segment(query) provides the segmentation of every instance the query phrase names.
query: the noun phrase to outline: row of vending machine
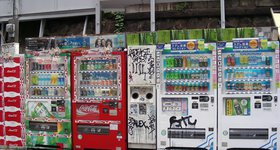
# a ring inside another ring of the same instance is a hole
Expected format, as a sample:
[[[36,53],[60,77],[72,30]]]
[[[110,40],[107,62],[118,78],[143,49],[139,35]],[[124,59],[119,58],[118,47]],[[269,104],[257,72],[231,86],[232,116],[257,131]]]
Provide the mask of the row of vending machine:
[[[260,38],[248,38],[246,39],[235,39],[231,42],[204,43],[204,40],[175,40],[168,44],[137,46],[130,46],[124,51],[111,51],[96,49],[86,50],[67,53],[62,53],[54,49],[41,51],[27,50],[25,56],[17,53],[16,43],[3,45],[0,62],[0,145],[4,148],[23,148],[68,149],[105,149],[124,150],[129,148],[148,149],[204,149],[211,150],[218,149],[222,150],[231,149],[253,149],[276,150],[280,148],[280,112],[278,99],[280,95],[279,42]]]

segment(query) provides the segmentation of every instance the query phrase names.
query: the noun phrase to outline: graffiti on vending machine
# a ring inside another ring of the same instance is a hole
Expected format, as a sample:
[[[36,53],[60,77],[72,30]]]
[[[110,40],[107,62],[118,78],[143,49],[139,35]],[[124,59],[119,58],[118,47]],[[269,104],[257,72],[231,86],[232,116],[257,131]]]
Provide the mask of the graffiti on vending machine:
[[[150,131],[149,134],[155,131],[155,125],[156,119],[155,115],[148,115],[149,127]]]
[[[143,80],[145,81],[148,79],[152,79],[155,72],[155,68],[154,63],[155,61],[152,55],[150,48],[133,48],[135,49],[130,49],[129,52],[128,57],[130,57],[132,61],[130,65],[132,66],[132,70],[131,68],[129,76],[130,81],[133,81],[133,77],[132,74],[135,74],[139,76],[143,76]]]
[[[134,129],[137,128],[143,128],[149,130],[149,134],[153,133],[155,130],[155,124],[156,120],[154,115],[148,115],[148,121],[145,121],[141,119],[138,120],[132,117],[129,117],[128,120],[128,133],[131,135],[135,134],[134,133]]]
[[[192,127],[196,127],[195,126],[197,122],[197,119],[196,119],[192,122],[191,123],[190,118],[192,118],[191,114],[190,116],[181,116],[180,120],[179,118],[178,120],[176,116],[174,116],[170,117],[169,121],[170,125],[170,128],[183,128],[182,123],[183,122],[186,129],[188,125]]]

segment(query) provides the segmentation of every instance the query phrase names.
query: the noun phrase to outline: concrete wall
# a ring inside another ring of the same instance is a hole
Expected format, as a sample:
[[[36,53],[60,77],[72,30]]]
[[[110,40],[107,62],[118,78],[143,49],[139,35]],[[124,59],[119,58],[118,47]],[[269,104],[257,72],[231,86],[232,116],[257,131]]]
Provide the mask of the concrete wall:
[[[73,0],[16,0],[17,13],[19,17],[20,20],[30,20],[46,18],[68,17],[71,16],[80,16],[84,15],[95,14],[96,3],[100,1],[98,0],[85,0],[81,1]],[[0,0],[0,22],[2,21],[6,21],[12,17],[13,11],[13,0]]]

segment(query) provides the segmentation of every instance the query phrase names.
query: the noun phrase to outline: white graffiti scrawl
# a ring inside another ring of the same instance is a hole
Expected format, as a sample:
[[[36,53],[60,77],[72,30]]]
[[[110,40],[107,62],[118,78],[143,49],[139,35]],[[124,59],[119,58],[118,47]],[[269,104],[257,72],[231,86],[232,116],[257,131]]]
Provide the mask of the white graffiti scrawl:
[[[141,47],[129,47],[128,58],[129,59],[128,66],[128,70],[129,74],[128,77],[128,82],[131,83],[135,83],[142,82],[141,84],[143,84],[144,81],[146,83],[152,83],[154,82],[155,74],[155,48],[151,46],[145,46]]]

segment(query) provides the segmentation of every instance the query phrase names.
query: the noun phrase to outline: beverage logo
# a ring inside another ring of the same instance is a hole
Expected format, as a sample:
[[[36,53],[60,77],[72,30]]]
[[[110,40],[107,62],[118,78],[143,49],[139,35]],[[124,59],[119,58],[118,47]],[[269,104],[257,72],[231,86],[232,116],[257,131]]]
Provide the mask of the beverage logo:
[[[187,49],[192,50],[194,50],[195,46],[195,43],[193,41],[189,41],[189,43],[188,41],[186,45]]]
[[[77,107],[76,112],[77,110],[77,115],[81,115],[94,114],[99,114],[99,110],[97,105],[89,105],[83,104],[85,105],[81,105]]]
[[[12,132],[18,132],[18,130],[16,129],[10,129],[7,131]]]
[[[7,116],[13,118],[16,117],[18,116],[16,114],[11,114]]]
[[[17,86],[14,84],[12,85],[7,85],[8,88],[15,88]]]
[[[15,73],[17,71],[15,70],[7,70],[7,73]]]
[[[257,40],[253,39],[254,40],[250,40],[249,43],[250,48],[257,48],[258,46],[258,44]]]
[[[7,100],[8,102],[13,103],[17,101],[16,99],[11,99]]]

